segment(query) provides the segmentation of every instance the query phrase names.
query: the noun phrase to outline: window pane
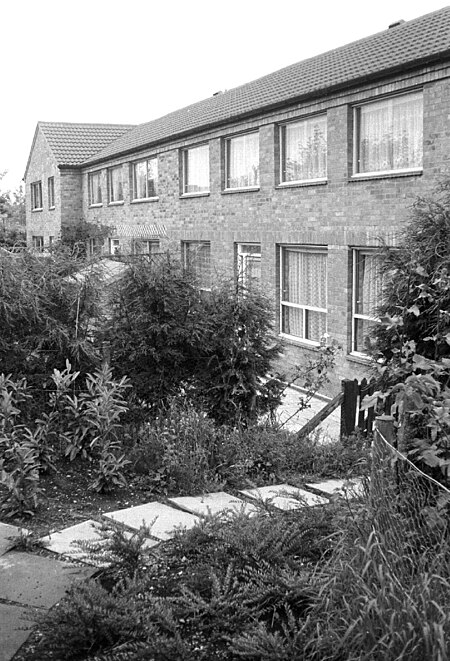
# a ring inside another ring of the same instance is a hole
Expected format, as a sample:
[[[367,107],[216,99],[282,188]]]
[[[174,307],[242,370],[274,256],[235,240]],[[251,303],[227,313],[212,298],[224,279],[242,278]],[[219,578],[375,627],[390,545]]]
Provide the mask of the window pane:
[[[381,291],[381,275],[379,269],[379,262],[375,254],[365,254],[357,251],[355,259],[356,276],[355,279],[355,313],[370,316],[374,316],[374,310],[378,302],[378,298]]]
[[[302,338],[304,337],[303,328],[303,309],[287,307],[288,306],[283,306],[282,311],[282,332],[292,336],[296,336]]]
[[[283,151],[282,180],[286,182],[321,178],[325,178],[327,174],[327,123],[325,115],[317,118],[303,121],[299,123],[289,124],[283,127]]]
[[[305,310],[305,315],[306,331],[305,338],[314,341],[319,342],[322,337],[326,332],[326,313],[309,310]]]
[[[194,274],[198,281],[200,289],[209,289],[211,286],[211,272],[210,249],[210,244],[204,243],[185,243],[185,266],[190,272]]]
[[[353,350],[362,353],[369,353],[370,348],[373,342],[370,337],[370,331],[373,327],[376,322],[365,319],[355,318],[354,321],[354,341]]]
[[[314,252],[284,249],[283,262],[283,300],[288,302],[322,308],[326,308],[327,302],[326,294],[327,282],[327,257],[325,253]]]
[[[122,168],[120,167],[109,170],[109,176],[110,198],[110,202],[123,201],[123,193],[122,172]]]
[[[147,197],[157,197],[157,187],[158,171],[158,167],[157,158],[153,158],[147,161]]]
[[[146,180],[147,172],[146,161],[142,161],[134,164],[134,199],[142,199],[147,197],[146,192]]]
[[[184,193],[192,193],[209,191],[209,145],[204,145],[196,148],[188,149],[185,153],[185,186]]]
[[[423,141],[423,104],[422,93],[396,97],[363,106],[358,110],[359,132],[359,172],[371,172],[401,169],[418,168],[422,166]]]
[[[238,188],[255,186],[259,185],[259,133],[253,133],[233,138],[227,141],[227,188]]]

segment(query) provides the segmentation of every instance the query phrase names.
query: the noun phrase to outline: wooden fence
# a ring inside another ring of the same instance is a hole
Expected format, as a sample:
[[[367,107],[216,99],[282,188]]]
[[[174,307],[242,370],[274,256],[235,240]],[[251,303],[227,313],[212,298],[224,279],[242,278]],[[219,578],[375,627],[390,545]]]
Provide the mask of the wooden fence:
[[[364,378],[360,383],[356,380],[343,380],[341,392],[332,400],[328,403],[310,420],[304,425],[297,435],[300,436],[305,436],[310,433],[336,409],[341,406],[341,436],[347,436],[357,429],[365,435],[373,432],[375,417],[381,413],[372,407],[366,410],[361,410],[361,405],[363,398],[367,395],[372,395],[377,388],[377,383],[375,379],[368,380]]]

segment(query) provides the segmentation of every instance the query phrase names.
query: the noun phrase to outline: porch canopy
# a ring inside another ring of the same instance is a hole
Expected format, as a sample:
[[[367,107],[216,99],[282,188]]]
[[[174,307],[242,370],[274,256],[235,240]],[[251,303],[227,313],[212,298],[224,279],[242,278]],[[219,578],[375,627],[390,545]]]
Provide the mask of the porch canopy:
[[[149,240],[162,238],[167,236],[166,226],[163,224],[148,224],[144,223],[140,224],[116,224],[112,229],[115,236],[143,239]]]

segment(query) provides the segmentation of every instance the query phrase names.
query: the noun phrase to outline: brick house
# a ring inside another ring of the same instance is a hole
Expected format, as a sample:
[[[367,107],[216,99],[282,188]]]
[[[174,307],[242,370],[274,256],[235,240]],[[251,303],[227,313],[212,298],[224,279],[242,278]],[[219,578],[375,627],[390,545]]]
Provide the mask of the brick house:
[[[258,281],[274,299],[278,330],[285,341],[284,364],[298,363],[315,352],[324,334],[336,340],[344,347],[335,373],[334,390],[340,378],[359,376],[367,369],[366,343],[371,307],[378,285],[375,251],[380,239],[391,245],[416,196],[431,193],[437,182],[448,176],[450,161],[450,6],[407,22],[399,21],[380,33],[285,68],[254,81],[136,127],[100,126],[38,124],[26,174],[28,240],[31,246],[58,234],[60,226],[80,218],[112,228],[103,247],[92,242],[91,252],[149,252],[169,246],[179,245],[184,261],[196,269],[206,289],[217,275],[238,273],[246,282]],[[45,197],[48,180],[54,178],[53,211]],[[72,138],[79,130],[79,141],[65,142],[63,127]],[[66,163],[65,148],[73,159]]]

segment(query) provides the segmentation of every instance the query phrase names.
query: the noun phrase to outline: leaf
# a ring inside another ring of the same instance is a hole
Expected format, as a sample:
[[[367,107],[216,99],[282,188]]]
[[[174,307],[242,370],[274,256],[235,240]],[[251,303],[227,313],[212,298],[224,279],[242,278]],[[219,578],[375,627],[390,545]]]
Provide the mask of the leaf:
[[[405,311],[408,313],[410,313],[416,315],[414,316],[418,316],[420,315],[420,311],[418,306],[416,305],[414,305],[412,306]]]

